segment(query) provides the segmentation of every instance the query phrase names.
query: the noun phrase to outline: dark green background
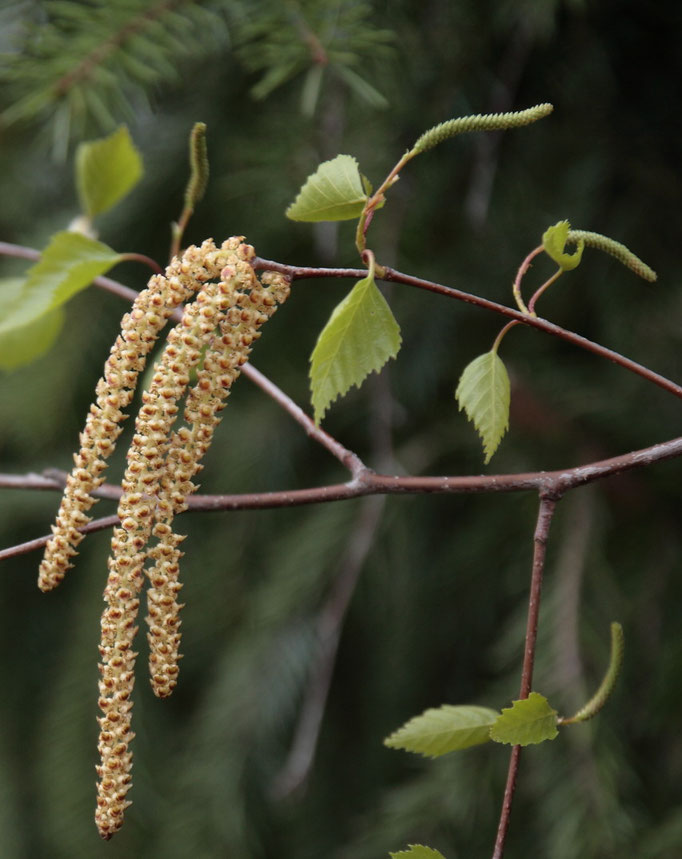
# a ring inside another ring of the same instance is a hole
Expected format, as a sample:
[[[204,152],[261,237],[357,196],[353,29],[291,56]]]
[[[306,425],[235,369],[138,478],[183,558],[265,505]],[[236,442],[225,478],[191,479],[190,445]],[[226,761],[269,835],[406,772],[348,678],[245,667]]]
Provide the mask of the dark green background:
[[[377,859],[414,842],[427,843],[451,859],[490,856],[506,773],[508,749],[492,744],[431,762],[383,747],[381,739],[414,714],[443,702],[505,707],[518,691],[535,498],[530,495],[387,498],[345,622],[315,762],[306,789],[282,802],[271,798],[316,661],[315,625],[366,510],[359,501],[285,510],[185,515],[183,659],[179,687],[169,702],[155,700],[144,676],[144,638],[134,714],[134,784],[125,827],[110,844],[101,843],[92,822],[96,751],[97,642],[108,545],[106,532],[88,538],[65,584],[49,596],[35,589],[38,553],[6,561],[0,571],[0,854],[4,857],[230,857],[234,859]],[[180,211],[186,175],[186,140],[194,121],[207,122],[212,182],[186,234],[188,242],[244,233],[262,256],[291,263],[357,265],[351,224],[322,228],[288,222],[282,212],[317,163],[340,152],[352,153],[375,184],[425,128],[453,116],[554,103],[554,115],[529,129],[450,141],[410,164],[370,232],[380,261],[509,304],[515,268],[549,225],[563,218],[626,243],[659,272],[653,286],[593,250],[541,300],[541,314],[675,379],[681,379],[679,250],[680,172],[680,13],[673,3],[374,1],[348,24],[342,3],[176,4],[173,16],[207,8],[226,23],[208,32],[188,24],[181,51],[172,51],[159,31],[159,50],[180,76],[139,88],[122,84],[118,101],[93,78],[86,89],[129,127],[146,160],[145,180],[123,204],[100,222],[100,238],[117,249],[167,258],[170,222]],[[679,463],[669,462],[574,492],[562,502],[552,529],[535,685],[562,714],[574,710],[596,686],[607,661],[609,621],[623,622],[627,660],[615,695],[598,719],[523,753],[507,856],[672,859],[682,853],[682,799]],[[395,362],[331,409],[324,426],[376,468],[415,474],[480,474],[483,460],[475,433],[456,408],[452,392],[467,361],[489,348],[501,321],[480,310],[395,285],[386,292],[403,330],[404,346]],[[568,467],[663,441],[679,433],[679,403],[658,388],[542,333],[515,329],[502,348],[513,383],[511,428],[487,473]],[[11,474],[67,467],[122,309],[120,300],[91,288],[71,301],[59,344],[33,365],[0,376],[0,469]],[[90,110],[73,109],[71,137],[57,132],[62,100],[47,97],[20,123],[0,124],[0,240],[41,247],[78,212],[71,171],[74,145],[112,130]],[[344,470],[245,379],[236,386],[202,478],[204,491],[236,492],[304,487],[345,480]],[[300,281],[254,351],[254,364],[304,406],[307,401],[307,360],[319,331],[349,283]],[[51,47],[44,28],[56,9],[26,1],[3,9],[0,111],[51,82],[80,61],[69,33]],[[313,116],[301,113],[301,95],[311,63],[295,10],[316,27],[340,19],[334,38],[338,65],[351,67],[388,99],[386,110],[370,105],[331,68],[325,69]],[[47,533],[58,503],[57,493],[1,490],[0,540],[6,546]],[[266,71],[284,63],[289,51],[297,59],[290,78],[261,101],[250,92]],[[111,11],[112,34],[150,4],[124,0]],[[128,263],[113,275],[140,290],[148,273]],[[86,32],[93,4],[72,3],[74,32]],[[552,268],[539,261],[528,280],[539,284]],[[110,480],[122,472],[124,444],[111,465]],[[9,260],[3,275],[23,269]]]

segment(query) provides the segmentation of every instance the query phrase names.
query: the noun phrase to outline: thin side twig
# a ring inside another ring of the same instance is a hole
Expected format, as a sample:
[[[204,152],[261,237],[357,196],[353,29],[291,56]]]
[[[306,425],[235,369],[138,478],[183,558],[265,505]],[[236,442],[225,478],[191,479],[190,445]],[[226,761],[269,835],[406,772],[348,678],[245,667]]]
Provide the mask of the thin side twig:
[[[540,502],[534,538],[534,548],[523,664],[519,699],[527,699],[531,690],[536,649],[538,622],[547,543],[550,527],[560,492],[540,492]],[[502,859],[510,820],[511,808],[517,779],[521,747],[517,745],[512,748],[508,772],[495,845],[492,859]]]
[[[4,560],[44,548],[52,535],[50,534],[0,551],[0,561]],[[119,524],[119,517],[115,514],[93,520],[83,527],[78,529],[82,534],[87,534],[113,527]]]
[[[389,282],[401,283],[448,297],[486,309],[515,320],[527,326],[535,328],[572,344],[616,364],[682,399],[682,386],[638,363],[612,350],[540,317],[530,315],[490,300],[441,284],[405,274],[389,267],[383,267],[383,275],[377,274],[377,278]],[[339,277],[365,277],[367,273],[365,269],[333,269],[290,266],[256,257],[253,263],[255,267],[269,269],[285,273],[295,279]]]
[[[367,468],[349,482],[309,488],[259,493],[204,495],[191,496],[188,500],[188,509],[194,511],[218,511],[277,508],[345,500],[369,495],[408,494],[464,494],[525,491],[531,490],[561,494],[578,487],[636,468],[682,456],[682,437],[619,456],[564,470],[515,474],[464,476],[395,476],[376,473]],[[0,474],[0,488],[51,490],[62,490],[62,480],[31,474],[23,476]],[[0,552],[0,560],[43,547],[50,537],[46,536],[19,546],[11,547]],[[96,497],[117,499],[121,492],[120,487],[105,484],[92,494]],[[86,534],[116,524],[110,516],[89,523]],[[53,469],[48,474],[60,474]]]
[[[289,414],[305,431],[308,436],[326,449],[350,471],[352,476],[357,477],[368,469],[357,454],[349,450],[315,423],[293,400],[269,379],[251,364],[247,363],[241,367],[242,374],[259,387]]]

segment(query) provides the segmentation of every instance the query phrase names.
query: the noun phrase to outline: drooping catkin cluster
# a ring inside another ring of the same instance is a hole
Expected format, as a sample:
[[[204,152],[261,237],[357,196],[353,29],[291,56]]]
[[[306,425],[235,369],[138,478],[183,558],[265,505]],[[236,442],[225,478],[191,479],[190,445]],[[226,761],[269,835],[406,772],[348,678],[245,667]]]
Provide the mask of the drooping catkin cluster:
[[[179,636],[178,571],[183,537],[173,532],[173,517],[187,507],[187,497],[197,488],[192,481],[211,442],[224,401],[263,324],[289,295],[289,281],[281,274],[265,273],[259,281],[250,263],[256,252],[239,237],[232,237],[218,249],[210,239],[173,260],[163,276],[155,276],[122,321],[122,331],[112,350],[97,388],[97,401],[91,408],[53,532],[41,567],[39,585],[46,591],[60,582],[83,535],[77,530],[90,519],[86,514],[94,502],[91,494],[102,482],[107,457],[112,453],[126,406],[131,402],[138,376],[160,331],[174,309],[196,295],[185,307],[181,322],[172,329],[148,390],[144,392],[128,454],[118,511],[120,526],[113,531],[101,623],[99,702],[101,708],[96,822],[101,836],[108,839],[121,827],[131,785],[132,695],[134,679],[136,620],[148,560],[150,669],[155,694],[166,697],[177,683]],[[193,370],[198,367],[196,382],[187,395],[184,412],[186,425],[172,432]]]
[[[231,386],[240,373],[240,368],[247,360],[253,343],[260,335],[259,328],[289,296],[289,280],[277,273],[267,271],[259,282],[247,261],[239,260],[223,270],[222,275],[234,285],[233,303],[221,320],[219,331],[207,349],[195,384],[188,393],[184,414],[187,425],[172,434],[166,459],[166,467],[161,478],[154,535],[160,540],[148,553],[155,564],[149,569],[148,614],[149,665],[152,688],[158,697],[169,696],[177,683],[180,635],[178,592],[182,587],[178,580],[179,561],[182,555],[178,547],[183,537],[174,533],[172,526],[174,516],[187,508],[187,499],[197,488],[192,479],[203,467],[200,463],[210,444]]]
[[[156,498],[170,432],[178,412],[178,402],[188,385],[190,369],[199,362],[202,347],[215,328],[219,314],[230,303],[229,291],[225,284],[209,282],[202,287],[195,301],[187,305],[181,323],[170,332],[167,345],[148,391],[143,394],[143,402],[136,420],[134,436],[127,456],[128,464],[122,484],[123,493],[117,510],[122,525],[114,529],[108,579],[104,594],[106,606],[101,621],[99,704],[102,713],[98,746],[101,762],[97,769],[99,779],[96,821],[101,835],[109,838],[121,825],[125,808],[129,804],[125,797],[130,787],[131,754],[127,747],[133,735],[130,727],[134,678],[133,640],[137,629],[135,625],[148,543],[156,514]]]
[[[178,578],[181,537],[172,530],[173,516],[186,508],[186,498],[195,488],[191,481],[211,441],[223,402],[262,325],[289,294],[289,282],[280,275],[265,274],[261,284],[249,262],[256,252],[236,237],[214,252],[202,245],[204,270],[193,270],[197,283],[204,283],[193,302],[186,306],[182,320],[169,334],[167,343],[137,417],[118,510],[122,525],[114,531],[102,623],[99,705],[101,709],[96,822],[101,835],[108,839],[122,825],[131,779],[131,721],[135,625],[146,560],[150,560],[149,616],[150,668],[154,692],[161,697],[169,695],[177,682],[180,634],[179,629]],[[196,383],[186,398],[185,417],[188,425],[170,434],[193,370],[206,352]],[[218,283],[206,282],[219,265],[221,279]],[[149,549],[148,544],[152,534],[159,541]]]
[[[139,375],[154,344],[174,309],[187,300],[197,288],[197,282],[191,269],[193,254],[203,251],[190,247],[182,259],[175,258],[167,268],[165,276],[157,275],[151,278],[147,288],[138,295],[130,312],[123,317],[120,334],[113,346],[96,389],[97,399],[90,408],[85,427],[80,436],[80,450],[74,456],[74,468],[68,477],[56,520],[40,566],[38,583],[43,592],[56,587],[72,565],[71,561],[83,536],[78,530],[90,521],[89,510],[96,502],[91,493],[101,485],[107,458],[112,454],[125,416],[122,411],[131,403]]]

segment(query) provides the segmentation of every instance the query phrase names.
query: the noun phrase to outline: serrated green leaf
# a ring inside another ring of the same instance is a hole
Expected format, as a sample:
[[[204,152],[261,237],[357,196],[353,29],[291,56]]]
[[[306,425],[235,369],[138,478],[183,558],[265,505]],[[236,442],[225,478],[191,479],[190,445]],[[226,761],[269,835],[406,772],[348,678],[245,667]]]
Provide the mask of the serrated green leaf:
[[[445,859],[442,853],[437,850],[421,845],[408,845],[408,849],[397,852],[390,852],[391,859],[416,859]]]
[[[568,221],[564,220],[547,229],[543,235],[542,240],[545,252],[565,271],[572,270],[578,266],[581,260],[584,247],[584,239],[577,240],[577,246],[576,251],[572,254],[565,253],[564,250],[570,229],[570,225]]]
[[[63,304],[75,294],[90,284],[94,278],[104,273],[120,260],[120,255],[104,244],[77,233],[65,231],[55,234],[38,262],[29,269],[21,287],[10,304],[4,306],[4,312],[0,320],[0,334],[24,326]]]
[[[294,202],[286,211],[286,216],[293,220],[310,222],[347,220],[359,217],[367,199],[356,159],[348,155],[340,155],[319,165],[315,173],[308,177]]]
[[[76,184],[81,207],[86,214],[92,218],[110,209],[124,197],[139,181],[143,172],[142,159],[130,136],[127,126],[121,126],[110,135],[101,139],[79,145],[76,154]]]
[[[24,325],[0,332],[0,369],[11,370],[35,360],[52,347],[63,324],[63,311],[59,308],[48,312]],[[12,307],[20,295],[24,285],[24,278],[7,278],[0,281],[0,304],[3,308]]]
[[[490,736],[493,741],[513,745],[525,746],[531,744],[535,744],[554,739],[558,734],[557,726],[558,718],[557,711],[551,708],[546,698],[538,693],[532,691],[527,699],[513,701],[512,707],[504,709],[490,730]]]
[[[482,440],[486,464],[490,461],[509,425],[510,393],[509,379],[505,366],[494,349],[477,357],[464,369],[455,393],[460,410],[464,409],[467,416],[473,423]]]
[[[444,705],[438,708],[429,709],[420,715],[413,718],[383,741],[385,745],[392,748],[397,748],[431,757],[436,757],[452,752],[488,742],[490,728],[500,714],[490,708],[466,705],[458,706]]]
[[[400,328],[385,299],[377,287],[371,275],[357,282],[349,294],[337,305],[319,336],[311,357],[310,378],[315,421],[319,424],[330,404],[339,396],[343,395],[354,385],[360,386],[369,373],[379,371],[388,360],[396,356],[401,344]]]

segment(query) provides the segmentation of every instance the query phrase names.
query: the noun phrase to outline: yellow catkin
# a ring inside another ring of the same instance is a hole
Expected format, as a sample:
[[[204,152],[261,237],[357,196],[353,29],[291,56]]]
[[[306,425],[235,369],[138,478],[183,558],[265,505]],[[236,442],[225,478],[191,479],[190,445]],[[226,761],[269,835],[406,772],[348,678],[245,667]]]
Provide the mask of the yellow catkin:
[[[74,456],[74,468],[68,477],[57,517],[39,569],[38,585],[44,591],[54,588],[62,581],[83,536],[79,530],[92,519],[87,514],[95,501],[91,493],[102,484],[107,459],[113,451],[125,416],[122,412],[131,402],[139,375],[158,336],[174,309],[191,297],[201,282],[216,276],[225,264],[225,258],[209,239],[200,248],[190,247],[181,258],[175,258],[167,268],[164,276],[156,275],[151,278],[146,289],[138,295],[130,311],[123,318],[120,333],[105,364],[103,375],[97,384],[95,404],[91,405],[84,429],[80,436],[80,449]]]
[[[147,546],[157,512],[159,480],[162,473],[172,425],[178,413],[178,401],[188,386],[190,369],[200,361],[202,347],[209,342],[220,320],[234,299],[224,282],[206,282],[217,277],[234,252],[235,238],[217,250],[210,240],[198,248],[188,248],[181,261],[180,269],[183,276],[201,288],[195,301],[186,306],[182,321],[169,334],[167,344],[137,417],[118,509],[121,526],[114,529],[107,584],[104,592],[105,606],[101,623],[99,705],[102,712],[98,747],[101,761],[97,768],[98,788],[96,823],[102,837],[109,838],[121,827],[131,781],[132,756],[128,746],[132,737],[131,718],[135,655],[133,648]]]
[[[183,538],[172,531],[173,516],[187,508],[187,497],[198,488],[191,480],[201,468],[200,461],[210,444],[231,386],[240,373],[240,368],[247,360],[254,342],[260,335],[259,328],[289,296],[289,280],[280,274],[269,272],[263,274],[260,283],[244,255],[243,251],[222,273],[234,296],[234,301],[221,320],[219,332],[207,350],[195,384],[188,394],[184,414],[187,424],[171,435],[166,464],[161,481],[155,533],[160,542],[149,552],[155,564],[149,571],[148,612],[149,669],[152,688],[158,697],[168,697],[177,684],[180,638],[179,605],[177,596],[182,586],[179,581],[179,562],[182,555],[178,547]]]

